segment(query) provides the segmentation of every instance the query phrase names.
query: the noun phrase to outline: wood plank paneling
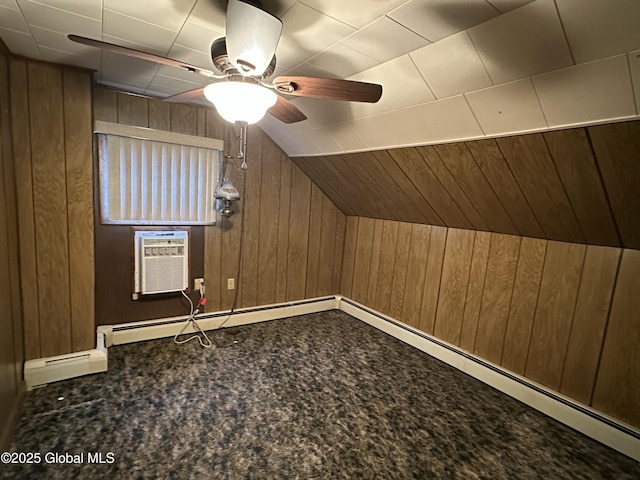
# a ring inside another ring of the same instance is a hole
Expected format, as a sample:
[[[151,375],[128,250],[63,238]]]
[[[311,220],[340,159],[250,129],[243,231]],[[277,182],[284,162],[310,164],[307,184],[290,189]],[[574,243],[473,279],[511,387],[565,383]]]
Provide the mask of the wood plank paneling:
[[[169,131],[171,130],[171,104],[158,99],[148,99],[148,116],[149,128],[160,130]],[[209,138],[223,138],[214,136]]]
[[[439,296],[445,248],[448,229],[443,227],[437,227],[433,226],[431,230],[431,234],[428,257],[425,273],[425,279],[420,314],[420,320],[418,328],[428,333],[433,333]]]
[[[145,127],[149,127],[149,116],[148,99],[144,97],[133,94],[129,94],[121,92],[117,92],[117,122],[123,124]]]
[[[94,348],[94,339],[95,326],[93,321],[95,300],[94,271],[94,229],[92,155],[92,134],[91,83],[89,74],[74,71],[63,71],[64,134],[67,198],[67,215],[68,219],[70,287],[71,339],[73,352]]]
[[[640,249],[640,187],[640,161],[640,121],[601,125],[587,128],[596,156],[597,161],[620,235],[624,247]]]
[[[624,250],[622,256],[605,337],[593,398],[592,406],[617,418],[636,426],[640,426],[640,367],[640,347],[640,294],[640,250]]]
[[[561,181],[558,175],[543,138],[540,134],[534,134],[514,137],[504,137],[496,140],[513,174],[548,238],[576,242],[583,242],[584,238]]]
[[[257,305],[264,305],[276,302],[278,235],[279,224],[281,181],[281,168],[280,149],[267,137],[263,135],[262,152],[260,159],[261,169],[259,211],[260,210],[257,272]]]
[[[311,192],[311,182],[297,166],[293,165],[291,178],[292,182],[291,189],[292,201],[290,207],[289,239],[287,279],[287,300],[305,299],[307,268],[307,262]]]
[[[405,148],[389,150],[389,153],[408,178],[411,180],[416,188],[420,193],[433,208],[444,224],[451,227],[468,228],[472,228],[471,224],[429,167],[416,148]]]
[[[572,129],[543,133],[544,137],[581,228],[587,243],[601,245],[621,246],[621,245],[596,164],[588,137],[584,129]]]
[[[506,368],[524,376],[529,345],[538,298],[539,289],[548,241],[523,237],[521,243],[512,296],[501,364]]]
[[[491,237],[490,232],[476,232],[473,248],[469,278],[468,287],[465,300],[463,322],[460,337],[459,346],[464,349],[470,352],[474,350],[484,287]]]
[[[508,318],[520,246],[521,237],[499,234],[492,234],[487,264],[486,273],[474,352],[479,355],[497,364],[501,361]]]
[[[441,144],[433,147],[449,171],[454,177],[491,231],[505,233],[518,234],[519,232],[503,206],[479,168],[466,145],[462,143]]]
[[[357,242],[357,237],[358,225],[360,218],[353,216],[347,216],[346,220],[345,239],[344,243],[343,256],[341,280],[341,291],[346,297],[351,297],[353,293],[354,271]]]
[[[289,231],[290,206],[291,202],[291,176],[292,162],[281,153],[279,157],[280,173],[279,210],[279,218],[277,238],[276,278],[275,301],[279,303],[286,301],[288,260],[287,259]]]
[[[374,222],[374,229],[372,246],[371,263],[369,271],[369,276],[367,280],[368,285],[367,292],[367,305],[375,305],[377,288],[378,276],[380,265],[380,253],[382,246],[382,236],[384,221],[377,219]]]
[[[309,158],[301,157],[296,157],[293,161],[322,191],[332,199],[341,211],[348,215],[353,215],[356,213],[351,206],[350,202],[342,197],[348,197],[348,194],[344,195],[344,190],[333,186],[337,182],[328,168],[322,168],[320,172],[316,167],[324,159],[316,157]]]
[[[417,223],[426,223],[434,225],[443,225],[442,221],[437,214],[412,183],[388,152],[384,151],[377,151],[371,153],[378,161],[384,172],[382,178],[388,178],[389,184],[384,186],[385,190],[380,193],[388,195],[394,195],[399,191],[403,192],[406,198],[405,210],[403,219],[407,221],[413,221]]]
[[[389,314],[393,284],[393,275],[395,266],[397,242],[400,222],[388,221],[384,220],[382,230],[382,242],[380,247],[379,262],[379,266],[377,275],[376,294],[374,308],[385,314]]]
[[[426,271],[424,267],[427,262],[431,233],[431,227],[424,225],[416,224],[412,224],[411,231],[410,249],[409,254],[406,278],[404,289],[403,307],[400,319],[404,322],[414,327],[418,328],[420,317],[420,311]]]
[[[367,303],[367,294],[369,283],[369,272],[372,260],[372,252],[374,233],[374,219],[359,217],[356,238],[356,248],[353,271],[354,278],[357,279],[353,284],[351,291],[351,298],[362,303]]]
[[[463,320],[465,303],[472,257],[475,232],[469,230],[449,229],[447,236],[441,276],[440,288],[434,330],[434,335],[450,343],[457,345],[459,344]]]
[[[93,106],[95,119],[108,122],[117,123],[118,121],[118,94],[116,90],[100,87],[95,87],[93,93],[94,99]]]
[[[488,230],[487,224],[456,181],[454,177],[442,161],[437,153],[432,146],[426,146],[422,147],[417,147],[418,151],[434,174],[447,191],[450,196],[471,223],[473,228],[480,230]]]
[[[258,161],[263,155],[261,130],[250,127],[247,133],[247,142],[246,161],[250,165],[246,171],[246,189],[244,199],[244,210],[243,214],[244,230],[242,236],[242,251],[241,272],[237,287],[239,288],[240,306],[245,307],[257,305],[258,283],[258,273],[259,251],[261,208],[262,161]],[[195,113],[185,118],[192,118],[194,131],[197,117]]]
[[[545,238],[545,235],[508,166],[495,140],[488,139],[469,142],[465,142],[468,148],[482,172],[511,218],[517,229],[522,235]]]
[[[615,248],[588,246],[587,250],[569,340],[560,389],[561,392],[585,404],[590,403],[603,341],[605,329],[621,252]]]
[[[28,67],[30,127],[33,186],[33,199],[35,223],[38,284],[38,299],[40,312],[48,312],[40,320],[41,337],[46,331],[47,341],[41,343],[41,356],[53,356],[72,351],[70,318],[69,249],[65,160],[62,73],[60,69],[45,64],[30,63]]]
[[[320,245],[322,226],[322,199],[323,195],[320,189],[313,183],[311,183],[311,196],[309,214],[309,227],[308,242],[307,265],[306,292],[306,298],[317,297],[318,283],[318,274],[320,266]]]
[[[20,286],[22,292],[31,292],[31,296],[23,295],[22,308],[24,331],[24,339],[25,359],[32,359],[41,357],[40,346],[41,341],[40,332],[40,317],[39,302],[34,300],[39,298],[37,269],[36,246],[36,238],[34,216],[32,167],[31,150],[27,62],[13,60],[10,65],[12,141],[14,152],[18,221],[20,244]]]
[[[322,204],[321,231],[319,249],[319,264],[316,296],[322,296],[339,293],[339,289],[334,288],[335,248],[336,225],[339,212],[337,208],[326,195],[322,194]]]
[[[402,315],[404,296],[406,282],[409,254],[411,246],[411,224],[403,222],[399,224],[395,263],[394,262],[393,281],[391,291],[389,314],[395,318],[400,318]]]
[[[170,103],[170,129],[173,132],[196,136],[198,132],[198,109],[191,105],[176,103]],[[247,155],[256,155],[257,153],[254,149],[253,152],[249,151]],[[249,141],[253,137],[248,134]]]
[[[580,280],[586,250],[586,246],[551,241],[548,245],[541,281],[538,302],[531,338],[525,373],[526,377],[559,391],[563,367]]]

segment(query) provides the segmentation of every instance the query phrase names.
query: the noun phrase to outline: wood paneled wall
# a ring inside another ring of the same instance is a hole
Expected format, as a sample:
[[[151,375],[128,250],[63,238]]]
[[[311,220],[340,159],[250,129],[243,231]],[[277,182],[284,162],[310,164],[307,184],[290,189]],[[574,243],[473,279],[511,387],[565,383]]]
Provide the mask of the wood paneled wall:
[[[341,290],[342,294],[425,332],[633,425],[640,426],[640,348],[640,251],[546,240],[496,233],[349,216],[347,223]]]
[[[24,315],[25,351],[26,359],[50,356],[93,348],[95,344],[94,309],[94,282],[93,191],[91,109],[91,75],[84,71],[14,58],[10,66],[12,128],[17,188],[22,306]]]
[[[0,41],[0,413],[0,452],[8,448],[12,427],[18,416],[23,391],[22,366],[24,358],[22,313],[20,292],[17,209],[12,140],[11,133],[9,76],[9,58],[3,45]]]
[[[518,235],[552,240],[640,249],[640,121],[620,123],[493,139],[321,157],[293,158],[303,171],[347,214],[367,217]]]
[[[257,127],[250,127],[248,136],[247,171],[240,169],[241,162],[233,158],[228,161],[226,174],[240,191],[246,189],[246,200],[234,203],[235,215],[229,218],[220,217],[217,226],[191,228],[195,235],[203,235],[202,243],[192,244],[196,259],[204,259],[192,263],[192,277],[204,276],[208,299],[206,311],[230,309],[236,299],[236,307],[247,307],[338,293],[339,289],[345,221],[345,216],[321,190]],[[95,119],[123,123],[225,140],[225,155],[234,156],[238,154],[238,139],[234,128],[221,120],[214,109],[189,105],[164,103],[160,100],[127,94],[98,86],[95,90]],[[164,296],[133,303],[128,286],[131,276],[128,250],[118,254],[125,266],[117,275],[122,288],[102,288],[107,281],[98,279],[97,323],[119,323],[185,314],[181,297]],[[101,260],[102,241],[109,242],[112,254],[114,243],[130,244],[130,227],[96,224],[97,263],[108,269],[109,259]],[[235,278],[237,291],[227,289],[227,278]]]

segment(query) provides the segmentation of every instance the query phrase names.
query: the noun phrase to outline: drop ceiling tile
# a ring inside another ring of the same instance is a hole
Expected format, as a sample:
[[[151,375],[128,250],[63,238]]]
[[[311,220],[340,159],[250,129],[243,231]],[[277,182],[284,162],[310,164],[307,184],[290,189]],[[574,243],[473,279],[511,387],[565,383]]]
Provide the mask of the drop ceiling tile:
[[[483,137],[483,132],[480,127],[469,106],[463,95],[427,103],[413,107],[420,119],[423,126],[423,142],[436,142],[456,140],[465,140]]]
[[[352,0],[348,1],[340,0],[302,0],[303,3],[317,10],[342,22],[357,28],[361,28],[378,18],[388,13],[398,6],[406,2],[408,0]]]
[[[324,70],[307,62],[306,62],[291,69],[282,69],[277,66],[275,71],[270,78],[275,78],[282,75],[293,76],[309,76],[313,77],[336,78],[344,78],[336,74]],[[290,96],[294,99],[296,97]]]
[[[573,65],[571,56],[553,0],[538,0],[535,2],[469,29],[469,33],[483,61],[494,84],[498,84]]]
[[[557,3],[564,28],[576,63],[582,63],[623,53],[640,48],[640,3],[636,0],[622,0],[610,1],[588,0],[564,0]]]
[[[101,63],[101,57],[99,53],[97,54],[87,51],[85,55],[80,55],[76,52],[74,53],[41,46],[39,48],[43,60],[50,62],[66,65],[73,65],[93,70],[99,70]]]
[[[345,78],[378,65],[379,61],[365,54],[352,49],[341,43],[339,43],[310,59],[309,63],[327,71],[331,72],[341,78]]]
[[[176,38],[175,43],[193,50],[209,53],[212,42],[217,39],[224,36],[224,29],[217,30],[205,27],[189,20],[185,24]]]
[[[359,30],[355,33],[342,41],[342,45],[381,62],[385,62],[392,59],[427,45],[431,42],[399,24],[393,20],[387,17],[383,17]]]
[[[626,55],[620,55],[606,59],[579,65],[533,77],[533,82],[550,127],[562,126],[629,117],[636,114],[636,109],[628,64]]]
[[[319,128],[315,129],[310,129],[305,132],[316,146],[317,146],[323,154],[329,154],[338,153],[342,151],[341,147],[338,143],[325,128]]]
[[[364,141],[368,148],[393,148],[414,145],[423,144],[428,141],[428,131],[423,122],[419,112],[414,106],[393,111],[385,112],[374,116],[354,120],[353,124],[358,134]]]
[[[62,10],[26,0],[20,0],[19,5],[26,21],[29,25],[43,28],[67,34],[72,33],[93,38],[100,38],[101,32],[101,22],[84,16],[78,15]]]
[[[297,97],[291,100],[308,118],[307,125],[311,128],[316,128],[335,123],[345,122],[353,117],[352,103],[334,100]]]
[[[76,0],[37,0],[35,3],[46,5],[51,7],[69,12],[73,14],[80,15],[96,20],[100,21],[102,17],[102,8],[103,0],[84,0],[80,1]],[[20,0],[21,4],[24,0]]]
[[[172,91],[174,93],[181,93],[197,89],[202,87],[202,85],[162,75],[156,74],[152,81],[148,85],[147,89],[156,89],[160,88]]]
[[[177,35],[176,31],[171,30],[126,16],[116,12],[104,9],[103,28],[104,35],[111,36],[130,41],[140,45],[150,47],[164,54],[169,50]]]
[[[362,139],[357,133],[351,121],[328,125],[325,128],[338,143],[342,147],[342,152],[362,150],[366,148],[366,145]]]
[[[637,113],[640,114],[640,50],[638,50],[628,54],[629,61],[632,78],[633,87],[636,104]]]
[[[121,82],[137,86],[139,88],[146,88],[155,75],[158,69],[158,65],[153,63],[104,51],[102,53],[102,66],[100,74],[101,81]]]
[[[199,86],[205,86],[212,82],[208,77],[177,68],[162,65],[157,69],[156,75],[177,80],[178,81],[185,82]]]
[[[320,147],[314,142],[313,138],[309,135],[308,131],[302,131],[296,134],[296,143],[300,151],[298,154],[313,155],[318,155],[324,153]]]
[[[383,85],[382,98],[376,104],[353,102],[351,103],[354,119],[365,116],[406,107],[435,100],[435,98],[412,61],[407,54],[349,78],[352,80],[376,83]]]
[[[74,42],[68,39],[66,34],[59,32],[46,29],[40,27],[32,26],[31,31],[34,39],[39,46],[66,52],[70,54],[76,54],[80,56],[95,58],[100,58],[100,50],[95,48]]]
[[[20,55],[35,59],[41,59],[41,55],[33,38],[30,34],[0,28],[0,36],[7,47],[13,54]]]
[[[529,78],[465,94],[471,108],[485,134],[490,135],[525,132],[545,128],[547,124],[531,81]]]
[[[106,42],[130,48],[148,53],[157,55],[162,56],[166,56],[166,50],[158,48],[153,47],[148,45],[142,45],[134,41],[127,39],[117,37],[106,34],[102,34],[102,40]]]
[[[142,95],[146,94],[146,88],[136,84],[118,81],[114,81],[107,79],[101,82],[103,85],[113,87],[117,89],[132,93],[142,94]]]
[[[531,3],[536,0],[487,0],[487,2],[491,4],[498,10],[502,13],[506,13],[507,12],[523,6],[527,4]]]
[[[434,44],[429,45],[409,54],[424,78],[437,98],[444,98],[491,86],[492,83],[478,54],[466,31],[448,37]]]
[[[436,42],[442,39],[493,18],[501,14],[484,0],[468,0],[464,2],[452,2],[448,0],[411,0],[387,15],[400,24],[432,42]]]
[[[172,59],[177,60],[206,69],[212,70],[221,75],[213,66],[210,54],[190,49],[180,45],[174,44],[166,56]],[[180,69],[172,67],[168,67],[179,71]]]
[[[194,5],[195,0],[155,0],[151,2],[124,0],[104,0],[104,10],[114,11],[129,17],[137,19],[175,31],[179,30]]]
[[[198,24],[212,30],[224,32],[226,27],[226,2],[221,2],[209,0],[197,0],[188,18],[188,21]]]
[[[297,3],[282,16],[283,32],[276,53],[279,65],[291,68],[304,62],[311,57],[342,40],[349,35],[354,32],[354,28],[325,15],[301,3]]]
[[[28,34],[30,33],[29,28],[22,14],[19,10],[2,6],[0,6],[0,29],[6,29]]]

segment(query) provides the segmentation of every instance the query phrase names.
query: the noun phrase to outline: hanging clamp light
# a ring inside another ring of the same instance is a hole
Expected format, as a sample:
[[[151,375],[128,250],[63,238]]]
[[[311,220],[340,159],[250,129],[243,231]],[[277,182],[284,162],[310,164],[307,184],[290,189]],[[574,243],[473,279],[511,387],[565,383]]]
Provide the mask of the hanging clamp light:
[[[232,208],[232,202],[240,199],[240,194],[231,181],[227,179],[223,179],[222,183],[218,188],[215,197],[219,202],[219,210],[222,215],[228,217],[234,214],[234,210]]]

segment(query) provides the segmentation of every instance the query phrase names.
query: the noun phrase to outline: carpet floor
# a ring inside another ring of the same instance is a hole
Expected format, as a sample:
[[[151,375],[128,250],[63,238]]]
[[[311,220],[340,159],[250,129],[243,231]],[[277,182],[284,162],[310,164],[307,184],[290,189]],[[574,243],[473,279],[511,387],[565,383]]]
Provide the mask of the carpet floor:
[[[219,348],[204,349],[194,341],[180,346],[166,339],[109,348],[109,372],[51,384],[29,393],[11,447],[12,452],[40,452],[40,463],[5,465],[1,478],[44,479],[360,479],[640,479],[640,464],[590,439],[466,375],[338,310],[240,327],[233,334],[218,330],[210,335]]]

